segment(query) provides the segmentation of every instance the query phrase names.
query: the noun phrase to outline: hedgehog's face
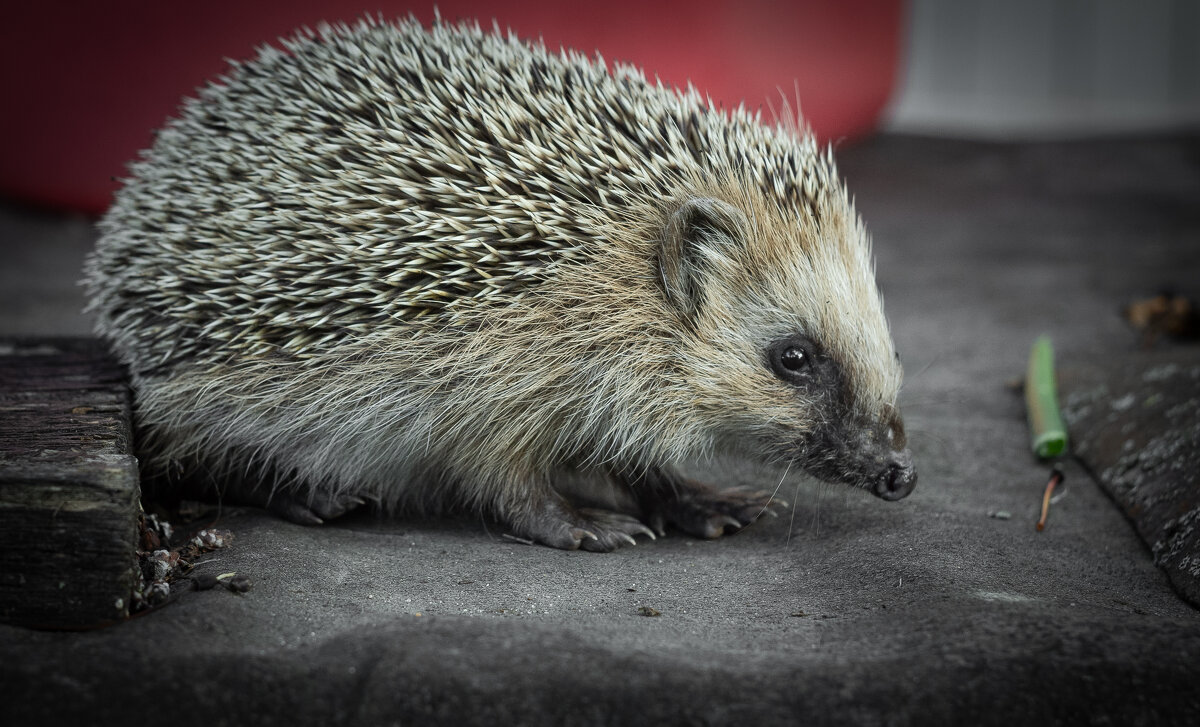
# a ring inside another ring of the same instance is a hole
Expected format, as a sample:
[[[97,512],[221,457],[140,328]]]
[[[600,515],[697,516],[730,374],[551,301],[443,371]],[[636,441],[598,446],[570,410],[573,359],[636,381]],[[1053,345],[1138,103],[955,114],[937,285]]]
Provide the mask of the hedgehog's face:
[[[902,375],[873,278],[865,234],[847,203],[824,212],[819,230],[785,226],[756,213],[753,220],[732,205],[712,199],[691,199],[683,204],[669,222],[659,266],[668,297],[688,320],[691,334],[682,365],[695,393],[697,413],[715,437],[763,459],[790,462],[819,477],[862,487],[887,500],[904,498],[917,482],[896,400]]]
[[[786,457],[803,465],[807,471],[822,478],[862,486],[884,499],[895,500],[907,496],[915,486],[916,478],[901,417],[893,404],[886,403],[864,410],[856,404],[845,366],[822,345],[805,334],[795,332],[782,335],[766,345],[764,363],[778,381],[772,388],[771,398],[791,402],[792,413],[763,427],[760,422],[755,428],[760,441],[780,440]]]

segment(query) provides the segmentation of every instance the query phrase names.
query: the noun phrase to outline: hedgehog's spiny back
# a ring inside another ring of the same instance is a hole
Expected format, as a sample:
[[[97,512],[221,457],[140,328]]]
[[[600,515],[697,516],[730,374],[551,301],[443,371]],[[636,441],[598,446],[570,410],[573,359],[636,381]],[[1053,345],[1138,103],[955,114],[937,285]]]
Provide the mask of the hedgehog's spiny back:
[[[648,210],[691,193],[693,181],[733,177],[799,214],[809,214],[831,183],[831,163],[818,155],[813,139],[762,126],[741,109],[727,115],[708,108],[698,96],[647,84],[637,70],[621,66],[610,76],[602,65],[571,53],[565,57],[472,27],[436,26],[428,32],[412,21],[394,25],[363,24],[303,34],[284,43],[289,54],[269,47],[187,103],[180,118],[167,124],[102,223],[103,239],[89,266],[89,284],[103,330],[137,353],[135,366],[143,370],[173,357],[252,355],[278,350],[299,356],[388,325],[451,317],[480,305],[501,305],[534,288],[558,264],[589,259],[600,247],[625,238],[605,226],[630,225],[626,210]]]

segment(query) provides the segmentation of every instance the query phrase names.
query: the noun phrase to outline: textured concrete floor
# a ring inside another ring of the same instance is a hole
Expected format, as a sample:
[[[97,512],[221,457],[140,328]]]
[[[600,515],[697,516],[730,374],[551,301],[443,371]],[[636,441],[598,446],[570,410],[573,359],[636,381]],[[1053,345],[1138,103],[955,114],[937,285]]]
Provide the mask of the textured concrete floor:
[[[885,137],[841,153],[841,164],[876,240],[879,278],[908,376],[901,400],[922,479],[913,496],[896,504],[790,477],[781,485],[796,509],[724,540],[703,543],[680,535],[602,555],[527,547],[502,538],[494,526],[472,519],[379,521],[365,514],[319,528],[298,527],[249,510],[222,518],[237,540],[202,569],[248,574],[255,587],[242,597],[220,590],[192,594],[167,608],[117,627],[88,633],[42,633],[0,626],[0,720],[126,723],[152,712],[175,724],[737,724],[757,722],[838,724],[1197,723],[1200,710],[1200,614],[1177,597],[1122,514],[1080,468],[1070,467],[1068,495],[1054,505],[1046,531],[1033,530],[1047,471],[1029,456],[1023,402],[1005,384],[1022,374],[1029,345],[1041,331],[1054,335],[1063,369],[1134,348],[1136,337],[1117,316],[1121,305],[1167,287],[1196,295],[1200,277],[1200,139],[1032,145],[993,145]],[[0,332],[78,331],[62,282],[77,277],[80,226],[8,210],[2,215],[4,308]],[[20,268],[45,271],[51,301],[43,306],[34,287],[9,289],[27,278]],[[780,475],[739,469],[736,475],[774,486]]]

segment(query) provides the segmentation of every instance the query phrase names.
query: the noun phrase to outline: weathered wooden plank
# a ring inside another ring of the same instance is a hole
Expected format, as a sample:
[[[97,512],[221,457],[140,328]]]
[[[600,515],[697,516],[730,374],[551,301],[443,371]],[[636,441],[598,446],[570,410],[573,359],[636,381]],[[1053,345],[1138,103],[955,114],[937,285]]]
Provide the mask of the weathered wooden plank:
[[[135,559],[139,492],[137,461],[132,454],[130,395],[121,370],[98,341],[87,339],[25,339],[0,342],[0,621],[42,628],[85,628],[127,617],[132,590],[139,575]]]
[[[1109,356],[1100,364],[1074,366],[1063,369],[1064,416],[1070,425],[1073,451],[1089,468],[1104,489],[1125,512],[1180,596],[1200,608],[1200,393],[1200,350],[1190,345],[1163,350]]]

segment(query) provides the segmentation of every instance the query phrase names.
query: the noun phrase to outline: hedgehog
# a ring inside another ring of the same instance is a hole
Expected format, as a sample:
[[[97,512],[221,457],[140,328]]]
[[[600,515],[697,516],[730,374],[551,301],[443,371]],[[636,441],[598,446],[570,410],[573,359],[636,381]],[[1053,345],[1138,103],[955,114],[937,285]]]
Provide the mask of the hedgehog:
[[[606,551],[675,529],[704,538],[736,531],[779,504],[767,491],[697,481],[685,474],[688,464],[730,456],[863,488],[888,501],[906,497],[917,480],[897,401],[902,373],[876,285],[868,235],[835,168],[831,146],[821,147],[798,116],[769,122],[744,107],[718,109],[697,91],[650,81],[635,67],[545,47],[471,22],[422,24],[410,17],[307,28],[239,63],[187,100],[130,168],[100,226],[84,279],[97,329],[129,371],[145,481],[175,487],[192,480],[303,522],[319,523],[367,503],[417,514],[459,510],[495,518],[515,537],[559,548]],[[586,502],[567,485],[582,478],[610,497]]]

